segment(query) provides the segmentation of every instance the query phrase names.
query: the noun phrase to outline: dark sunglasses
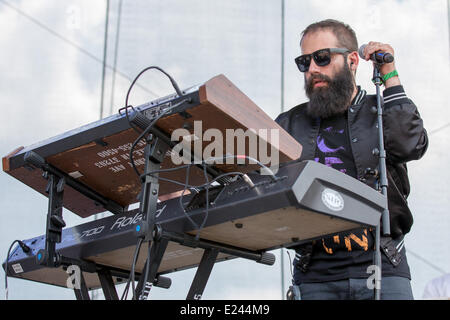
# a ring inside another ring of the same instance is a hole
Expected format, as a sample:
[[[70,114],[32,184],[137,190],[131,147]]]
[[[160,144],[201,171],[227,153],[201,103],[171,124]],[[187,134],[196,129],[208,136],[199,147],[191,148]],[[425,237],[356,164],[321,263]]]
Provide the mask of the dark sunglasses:
[[[331,53],[339,53],[341,54],[346,53],[351,51],[345,48],[325,48],[316,51],[310,54],[302,55],[296,58],[295,57],[295,62],[301,72],[307,72],[309,68],[311,61],[311,56],[314,60],[317,66],[324,66],[328,65],[331,61]]]

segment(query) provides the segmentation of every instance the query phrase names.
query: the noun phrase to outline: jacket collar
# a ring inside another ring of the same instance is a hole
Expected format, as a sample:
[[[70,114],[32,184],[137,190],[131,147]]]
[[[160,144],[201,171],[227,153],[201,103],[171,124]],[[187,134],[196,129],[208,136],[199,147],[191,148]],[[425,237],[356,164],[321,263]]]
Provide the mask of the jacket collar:
[[[360,88],[362,87],[358,86],[357,87],[358,91],[355,97],[352,101],[351,105],[356,105],[361,103],[365,97],[366,95],[366,91]]]

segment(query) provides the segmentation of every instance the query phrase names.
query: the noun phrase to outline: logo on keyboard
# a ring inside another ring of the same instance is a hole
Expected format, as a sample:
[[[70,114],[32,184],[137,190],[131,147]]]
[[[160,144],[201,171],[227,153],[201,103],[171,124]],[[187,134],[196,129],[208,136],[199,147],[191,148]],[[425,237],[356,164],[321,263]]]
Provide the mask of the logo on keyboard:
[[[341,211],[344,207],[344,200],[340,194],[336,191],[331,189],[325,188],[322,192],[321,198],[324,205],[333,211]]]

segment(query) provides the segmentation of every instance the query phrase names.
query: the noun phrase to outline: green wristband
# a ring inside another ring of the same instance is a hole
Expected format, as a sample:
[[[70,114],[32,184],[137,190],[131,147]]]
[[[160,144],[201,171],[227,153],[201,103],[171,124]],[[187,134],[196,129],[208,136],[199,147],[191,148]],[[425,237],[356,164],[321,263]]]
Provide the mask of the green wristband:
[[[384,84],[388,79],[389,79],[393,77],[398,76],[398,74],[397,70],[395,70],[391,72],[387,74],[385,74],[382,78]]]

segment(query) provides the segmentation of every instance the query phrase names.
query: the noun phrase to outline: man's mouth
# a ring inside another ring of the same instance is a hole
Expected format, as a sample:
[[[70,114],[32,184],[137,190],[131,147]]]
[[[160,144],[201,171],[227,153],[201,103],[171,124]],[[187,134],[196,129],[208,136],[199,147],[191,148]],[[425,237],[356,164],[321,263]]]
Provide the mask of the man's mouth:
[[[327,86],[328,84],[328,82],[323,80],[317,79],[318,80],[313,80],[313,86],[314,88],[319,87]]]

